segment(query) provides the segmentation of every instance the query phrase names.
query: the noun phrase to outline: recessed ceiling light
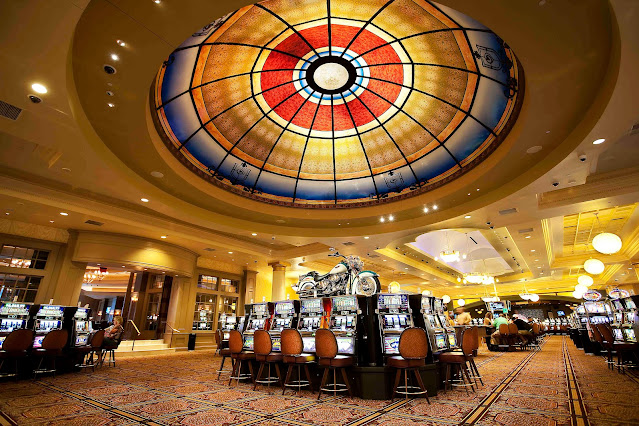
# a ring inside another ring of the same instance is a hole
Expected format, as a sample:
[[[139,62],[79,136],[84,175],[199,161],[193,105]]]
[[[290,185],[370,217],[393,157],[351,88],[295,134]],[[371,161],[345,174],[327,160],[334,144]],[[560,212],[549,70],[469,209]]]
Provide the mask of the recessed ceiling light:
[[[537,145],[531,147],[526,150],[526,153],[530,154],[534,154],[541,151],[544,148],[541,146]]]
[[[537,262],[540,260],[538,259],[533,260],[536,262]]]
[[[123,265],[121,266],[124,268],[127,266]]]
[[[432,209],[433,207],[433,210],[437,210],[438,208],[438,206],[437,205],[433,205]]]
[[[60,212],[60,215],[64,216],[68,216],[68,213],[64,212]]]
[[[154,0],[154,3],[158,4],[161,3],[161,0]]]
[[[43,85],[38,83],[34,83],[31,87],[35,92],[41,94],[45,94],[48,92],[47,88]]]
[[[472,194],[470,193],[466,194],[469,196]]]
[[[365,236],[364,239],[369,239],[370,237],[369,236]]]
[[[424,207],[423,211],[424,213],[428,213],[429,212],[429,208],[428,207]]]
[[[228,254],[233,254],[233,252],[231,251],[229,251]]]
[[[537,266],[538,269],[541,269],[541,266]]]
[[[382,260],[385,262],[388,260],[384,259]]]
[[[598,139],[594,141],[593,140],[593,144],[598,145],[604,143],[606,139],[601,138],[603,139]]]
[[[165,274],[165,272],[162,272],[162,274]]]
[[[255,233],[250,234],[253,236],[257,236],[259,234]]]
[[[54,220],[51,220],[48,222],[53,223],[54,223]]]
[[[140,200],[145,203],[147,203],[150,201],[146,198],[141,198]]]
[[[531,252],[535,252],[536,250],[535,249],[531,249]]]
[[[123,47],[127,44],[125,42],[121,40],[117,40],[117,44],[122,47]]]
[[[115,104],[111,103],[107,103],[108,107],[112,108],[115,107]]]
[[[389,221],[393,221],[394,220],[394,216],[393,215],[389,215],[388,218]]]
[[[478,189],[477,187],[476,191],[480,191],[479,187]]]
[[[115,61],[119,60],[119,56],[116,54],[111,54],[110,58],[111,56],[111,60],[112,59]]]
[[[469,219],[472,217],[470,215],[466,215],[465,218],[465,219]]]
[[[525,237],[526,239],[530,239],[532,237],[530,235],[526,235]]]
[[[403,269],[407,270],[410,268],[406,267]]]
[[[166,239],[168,237],[166,235],[162,235],[161,237],[162,239]]]
[[[385,222],[385,218],[384,217],[380,217],[380,222],[383,223]]]
[[[152,177],[160,178],[164,177],[164,174],[161,172],[157,171],[153,171],[150,173]]]
[[[5,215],[10,215],[10,213],[8,212],[6,212]]]

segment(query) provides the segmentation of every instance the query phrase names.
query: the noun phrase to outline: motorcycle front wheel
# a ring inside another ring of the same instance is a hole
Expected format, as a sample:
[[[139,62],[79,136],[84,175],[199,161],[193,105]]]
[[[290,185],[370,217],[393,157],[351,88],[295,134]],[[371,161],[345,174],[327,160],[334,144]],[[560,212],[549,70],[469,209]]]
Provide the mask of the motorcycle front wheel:
[[[369,297],[375,294],[380,292],[381,286],[379,279],[375,276],[367,276],[359,278],[355,284],[355,294]]]

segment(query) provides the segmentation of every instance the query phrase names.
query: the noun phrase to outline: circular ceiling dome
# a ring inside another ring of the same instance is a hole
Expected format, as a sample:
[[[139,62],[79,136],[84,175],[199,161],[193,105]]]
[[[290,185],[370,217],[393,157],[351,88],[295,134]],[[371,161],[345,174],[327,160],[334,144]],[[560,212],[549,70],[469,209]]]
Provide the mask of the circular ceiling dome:
[[[155,123],[166,145],[181,162],[209,182],[250,198],[283,205],[306,207],[353,207],[400,199],[429,191],[464,174],[492,153],[504,139],[517,116],[523,98],[523,72],[510,46],[482,24],[448,7],[422,0],[332,0],[270,0],[240,9],[209,24],[178,47],[162,65],[154,86]]]

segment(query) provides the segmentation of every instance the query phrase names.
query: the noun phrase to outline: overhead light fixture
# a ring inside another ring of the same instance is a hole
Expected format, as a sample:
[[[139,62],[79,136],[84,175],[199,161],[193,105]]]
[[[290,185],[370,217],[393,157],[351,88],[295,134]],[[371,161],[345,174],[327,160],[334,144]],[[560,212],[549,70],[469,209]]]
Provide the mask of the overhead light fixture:
[[[389,292],[392,293],[399,293],[401,290],[400,284],[398,282],[394,281],[389,284]]]
[[[465,306],[466,302],[464,299],[458,299],[457,302],[458,306],[462,307]]]
[[[159,4],[161,3],[161,0],[154,0],[154,3]]]
[[[583,297],[583,293],[580,292],[576,290],[572,292],[572,296],[577,299],[581,299]]]
[[[424,207],[423,211],[424,213],[428,213],[429,212],[429,208],[428,207]]]
[[[150,201],[146,198],[141,198],[140,200],[145,203],[147,203]]]
[[[45,94],[48,92],[47,88],[43,85],[38,83],[34,83],[31,87],[36,93],[41,94]]]
[[[107,103],[108,107],[112,108],[115,107],[115,104],[111,103]]]
[[[66,212],[60,212],[60,215],[64,216],[68,216],[68,213]]]
[[[580,275],[578,278],[578,283],[587,287],[591,286],[594,282],[594,279],[588,275]]]
[[[119,56],[116,54],[111,54],[110,56],[112,60],[117,61],[119,60]]]
[[[371,237],[367,236],[364,236],[364,239],[368,239]]]
[[[443,300],[444,304],[446,304],[450,303],[451,299],[449,295],[445,295],[442,298],[442,302]]]
[[[530,298],[530,301],[534,302],[538,302],[540,298],[541,297],[537,294],[532,294]]]
[[[233,252],[232,251],[228,251],[228,254],[233,254]]]
[[[531,237],[531,235],[526,235],[525,237],[526,239],[530,239]]]
[[[383,223],[385,222],[385,218],[384,217],[380,217],[380,222]]]
[[[125,42],[121,40],[117,40],[117,44],[122,47],[123,47],[127,44]]]
[[[394,221],[394,217],[392,214],[388,216],[388,220],[390,221]]]
[[[250,234],[253,236],[257,236],[259,234],[255,233]]]
[[[53,223],[54,223],[54,220],[51,220],[48,222]]]
[[[575,291],[577,291],[583,294],[584,293],[588,291],[588,287],[586,285],[582,284],[577,284],[575,287]]]
[[[433,210],[437,210],[438,208],[438,206],[437,205],[433,205],[432,209],[433,207]]]
[[[604,232],[597,235],[592,239],[592,244],[595,250],[603,254],[613,254],[619,252],[622,246],[622,242],[620,237],[613,233]]]
[[[452,262],[456,262],[460,260],[460,252],[456,250],[445,250],[441,252],[439,257],[445,262],[448,263]]]
[[[584,268],[586,272],[593,275],[597,275],[603,272],[605,268],[605,266],[603,262],[598,259],[587,259],[584,264]]]
[[[162,235],[161,237],[162,239],[166,239],[168,237],[166,235]]]
[[[466,215],[465,218],[465,219],[469,219],[472,217],[470,215]]]
[[[432,296],[432,292],[429,290],[423,290],[422,293],[423,296]]]
[[[604,143],[606,139],[602,138],[600,139],[598,139],[594,141],[593,142],[594,145],[598,145]]]
[[[536,252],[536,250],[535,249],[531,249],[531,252]]]

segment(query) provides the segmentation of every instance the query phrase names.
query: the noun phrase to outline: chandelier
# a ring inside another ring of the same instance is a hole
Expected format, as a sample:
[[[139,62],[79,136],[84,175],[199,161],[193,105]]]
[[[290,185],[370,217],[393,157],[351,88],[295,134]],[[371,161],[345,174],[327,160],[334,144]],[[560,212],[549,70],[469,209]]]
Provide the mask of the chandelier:
[[[476,272],[471,272],[463,276],[465,281],[474,284],[482,284],[487,285],[495,283],[495,278],[492,276],[484,273]]]
[[[95,280],[100,281],[102,281],[108,274],[107,268],[100,267],[99,269],[93,269],[84,273],[84,282],[85,284],[89,284],[95,281]]]
[[[452,262],[456,262],[460,260],[460,252],[457,250],[444,250],[440,252],[440,254],[439,258],[445,262],[448,263]]]

